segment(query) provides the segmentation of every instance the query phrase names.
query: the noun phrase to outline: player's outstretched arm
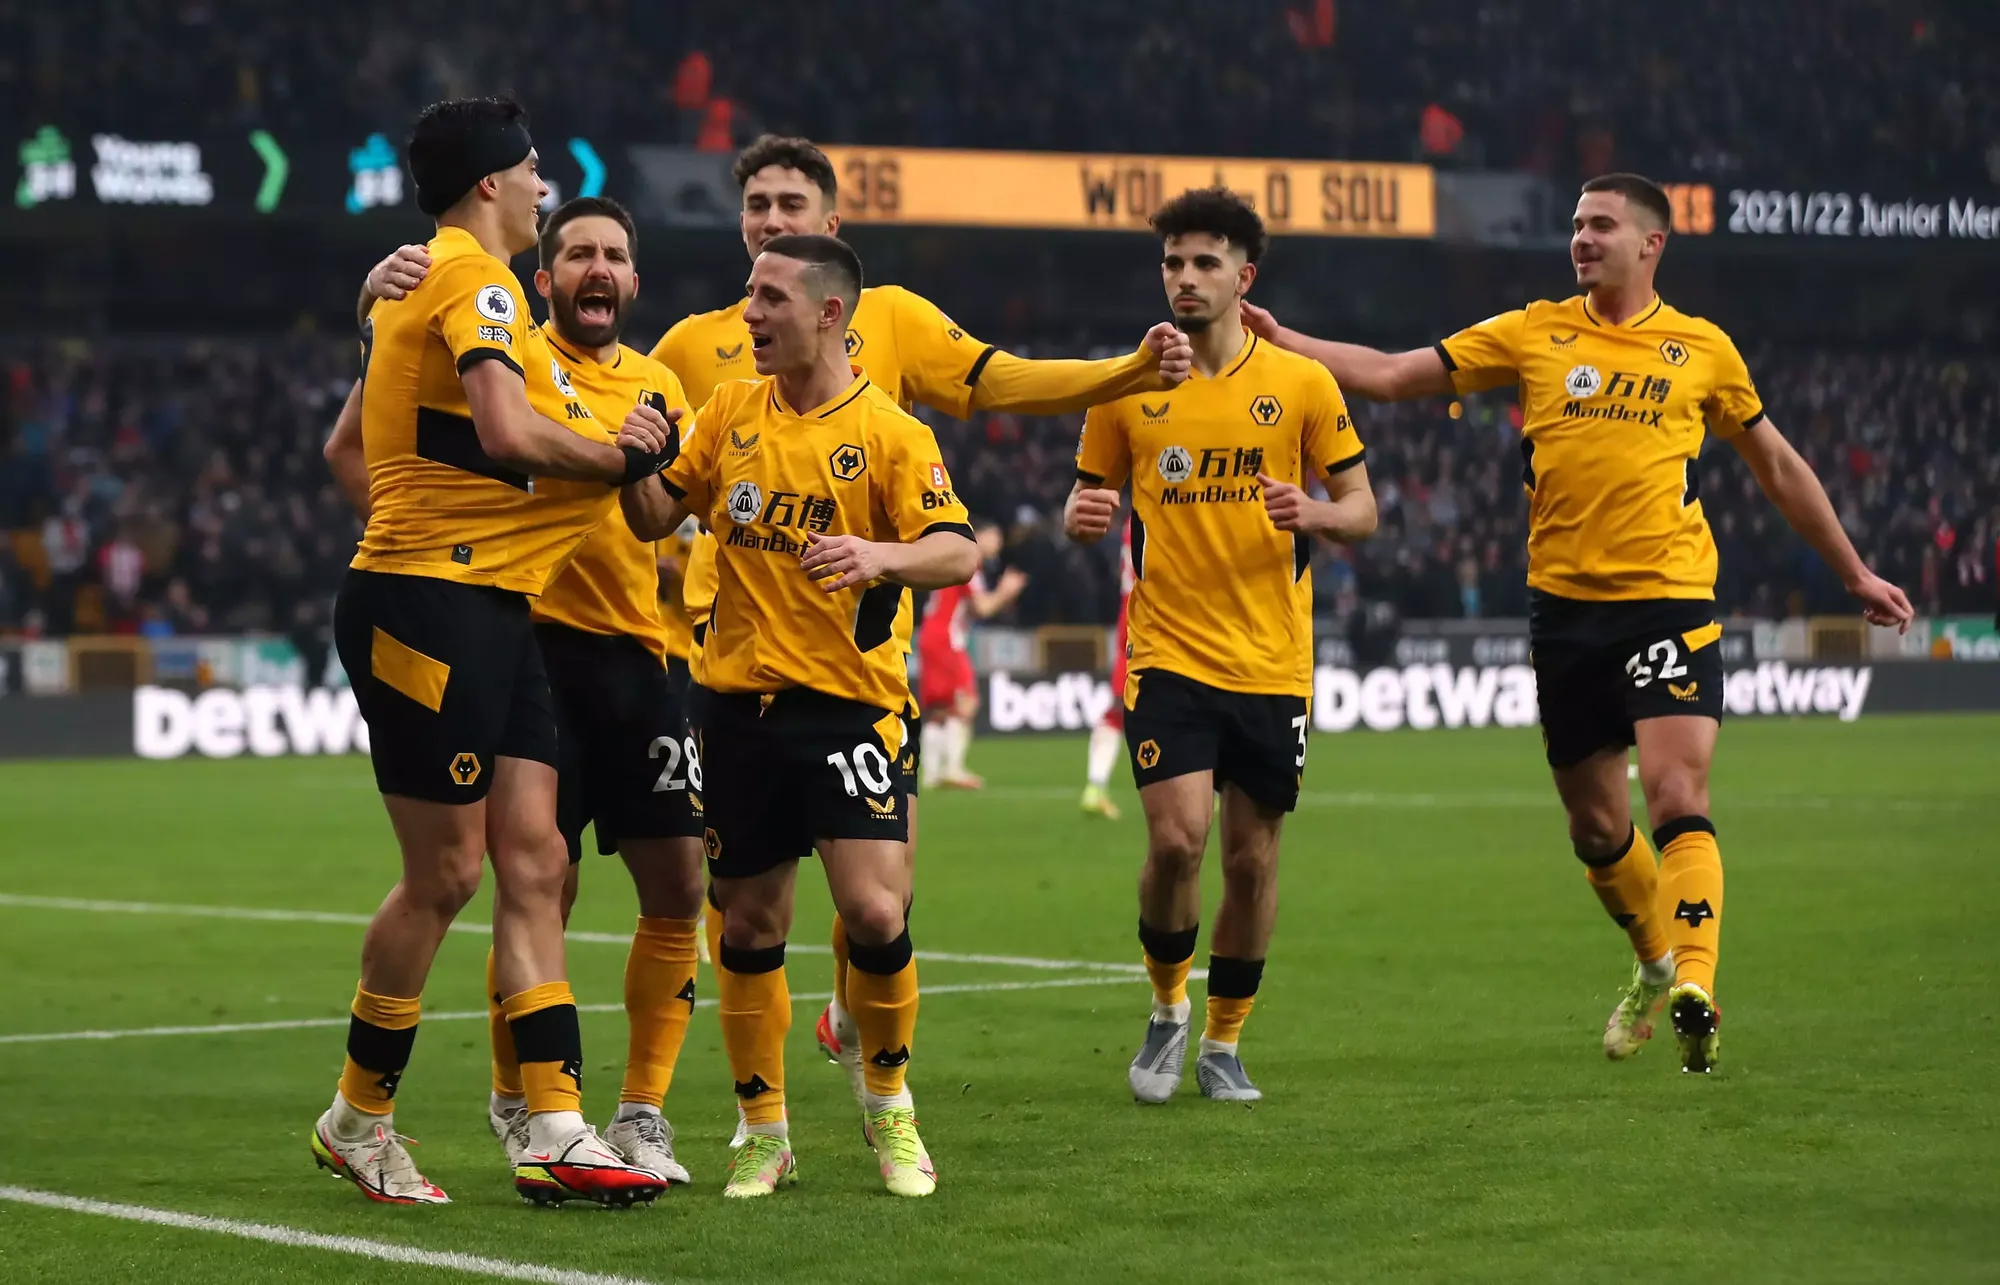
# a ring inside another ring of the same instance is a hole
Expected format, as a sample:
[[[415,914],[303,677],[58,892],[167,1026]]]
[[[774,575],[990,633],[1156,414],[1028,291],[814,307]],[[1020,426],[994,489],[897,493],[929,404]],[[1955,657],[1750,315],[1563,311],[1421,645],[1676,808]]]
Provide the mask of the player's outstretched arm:
[[[1870,572],[1845,533],[1823,487],[1809,465],[1767,418],[1729,439],[1765,493],[1793,529],[1808,542],[1862,604],[1864,617],[1873,625],[1898,627],[1904,633],[1914,618],[1914,611],[1903,590]]]
[[[1186,335],[1172,324],[1163,322],[1151,328],[1136,351],[1123,357],[1095,360],[1031,360],[996,350],[988,358],[973,389],[972,407],[1023,414],[1051,415],[1080,412],[1092,406],[1134,394],[1173,388],[1188,379],[1193,354]]]
[[[361,405],[362,383],[358,379],[351,388],[323,450],[323,455],[339,487],[359,516],[366,522],[370,512],[370,489],[361,424]]]
[[[678,448],[678,436],[672,426],[679,416],[677,409],[663,415],[649,406],[640,406],[627,418],[617,446],[592,441],[536,413],[528,400],[523,375],[503,362],[489,359],[466,367],[460,377],[480,445],[493,460],[534,476],[625,485],[650,477],[671,461]]]
[[[1327,476],[1328,499],[1316,500],[1300,487],[1260,473],[1257,478],[1263,487],[1267,513],[1278,530],[1316,536],[1337,543],[1354,543],[1374,533],[1378,522],[1377,507],[1364,465],[1357,463]]]
[[[1107,535],[1120,506],[1120,494],[1117,490],[1091,486],[1078,479],[1066,501],[1064,511],[1064,531],[1069,538],[1080,543],[1093,543]]]
[[[800,561],[808,576],[829,593],[884,579],[915,589],[932,590],[969,582],[979,569],[979,554],[976,542],[963,529],[932,531],[909,543],[870,541],[854,535],[825,536],[808,532],[808,550]]]
[[[1317,339],[1279,325],[1271,313],[1246,301],[1241,305],[1243,322],[1253,333],[1279,347],[1319,362],[1332,373],[1343,392],[1379,401],[1400,401],[1455,392],[1443,359],[1434,347],[1392,354],[1367,347]]]

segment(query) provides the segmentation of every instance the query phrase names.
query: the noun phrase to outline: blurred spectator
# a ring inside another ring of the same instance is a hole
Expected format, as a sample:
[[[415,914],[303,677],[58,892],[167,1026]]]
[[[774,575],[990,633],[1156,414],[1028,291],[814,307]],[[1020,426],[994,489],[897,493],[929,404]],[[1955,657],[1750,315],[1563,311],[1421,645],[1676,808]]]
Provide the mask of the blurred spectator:
[[[0,629],[137,631],[154,636],[260,631],[292,637],[316,681],[324,668],[327,612],[360,528],[326,473],[318,448],[351,377],[351,346],[334,339],[143,342],[41,345],[0,354],[11,384],[12,430],[51,462],[0,489],[0,524],[16,533],[0,550]],[[2000,359],[1778,350],[1750,355],[1770,415],[1818,472],[1845,527],[1877,571],[1904,585],[1921,613],[1991,613],[2000,603],[2000,459],[1990,427],[2000,421]],[[1519,477],[1518,413],[1508,393],[1447,402],[1354,406],[1382,519],[1375,537],[1351,549],[1315,548],[1312,571],[1320,615],[1344,618],[1362,603],[1384,607],[1376,627],[1393,629],[1393,618],[1519,618],[1525,614],[1526,499]],[[1072,484],[1079,418],[982,413],[960,422],[926,411],[969,508],[1008,525],[1007,562],[1030,575],[1030,587],[1007,619],[1020,625],[1111,621],[1118,601],[1118,540],[1078,547],[1060,536],[1059,509]],[[1725,613],[1764,616],[1852,612],[1842,585],[1777,515],[1729,447],[1712,442],[1700,465],[1701,498],[1719,549],[1718,599]]]
[[[352,137],[405,123],[428,101],[470,93],[513,92],[545,126],[616,139],[688,142],[723,150],[764,126],[845,143],[1407,160],[1422,155],[1469,157],[1499,169],[1637,168],[1676,177],[1859,190],[1869,183],[2000,184],[2000,38],[1987,0],[1913,6],[1872,0],[1688,0],[1642,30],[1609,19],[1600,0],[1161,0],[1139,7],[1096,0],[954,0],[694,6],[587,0],[558,5],[489,0],[471,23],[455,8],[361,0],[335,7],[232,0],[102,0],[86,6],[0,5],[0,114],[11,120],[177,137],[263,126],[283,134]],[[1163,135],[1160,88],[1205,110],[1177,113]]]

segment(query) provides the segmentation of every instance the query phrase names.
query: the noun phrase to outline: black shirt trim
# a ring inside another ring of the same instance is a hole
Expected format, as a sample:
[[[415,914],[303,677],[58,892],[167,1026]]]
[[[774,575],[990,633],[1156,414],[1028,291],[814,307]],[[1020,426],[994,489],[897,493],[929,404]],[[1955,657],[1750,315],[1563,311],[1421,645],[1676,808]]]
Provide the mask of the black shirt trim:
[[[1077,479],[1093,487],[1101,486],[1104,480],[1104,476],[1079,469],[1075,471]]]
[[[1238,372],[1253,356],[1260,341],[1259,337],[1253,334],[1251,343],[1237,363],[1224,373],[1222,378],[1228,378]]]
[[[940,522],[932,524],[919,533],[917,538],[921,539],[933,534],[944,532],[960,535],[969,540],[975,539],[974,531],[971,526],[965,523],[949,522]]]
[[[969,387],[976,387],[988,363],[998,350],[996,345],[988,345],[976,360],[964,378],[964,384]]]
[[[1353,455],[1329,465],[1325,471],[1329,477],[1363,464],[1366,456],[1366,447]]]
[[[473,366],[482,361],[491,360],[498,361],[516,374],[525,378],[525,372],[509,353],[497,348],[481,347],[468,350],[458,358],[456,365],[458,371],[461,376]]]
[[[867,378],[863,377],[856,382],[853,392],[839,403],[825,411],[819,413],[816,418],[826,418],[836,413],[861,395],[866,389],[869,382]]]
[[[1448,374],[1458,371],[1458,364],[1449,352],[1444,342],[1440,341],[1432,346],[1441,359]]]

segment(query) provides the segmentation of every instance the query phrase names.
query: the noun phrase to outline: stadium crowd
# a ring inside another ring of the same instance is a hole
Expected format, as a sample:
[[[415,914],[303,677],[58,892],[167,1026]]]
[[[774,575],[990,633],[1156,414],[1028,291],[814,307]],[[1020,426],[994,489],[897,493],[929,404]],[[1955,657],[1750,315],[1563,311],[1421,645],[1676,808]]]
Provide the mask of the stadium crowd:
[[[730,146],[766,127],[839,142],[1404,160],[1568,175],[1617,168],[1763,184],[2000,183],[2000,10],[1983,1],[1692,0],[1638,29],[1584,0],[1160,0],[1138,8],[1060,0],[798,3],[716,7],[585,0],[556,5],[497,0],[476,11],[365,0],[337,7],[256,4],[251,0],[109,0],[87,7],[0,3],[0,109],[16,120],[187,131],[258,126],[339,136],[399,124],[432,99],[507,87],[551,123],[613,137]],[[1161,93],[1200,110],[1174,112],[1170,147],[1161,133]],[[590,92],[577,93],[577,69],[588,69]]]
[[[352,346],[320,337],[269,342],[162,341],[41,344],[0,351],[0,531],[0,632],[189,634],[259,630],[290,633],[319,629],[359,530],[327,474],[318,449],[351,377]],[[2000,458],[1987,445],[2000,413],[2000,360],[1775,352],[1750,355],[1770,412],[1819,472],[1859,549],[1927,614],[1993,612],[2000,531]],[[1387,604],[1406,619],[1524,615],[1525,518],[1514,401],[1498,393],[1464,401],[1355,407],[1383,517],[1377,535],[1352,551],[1320,548],[1314,570],[1322,615],[1345,616],[1362,602]],[[966,423],[934,417],[957,484],[971,508],[1008,526],[1007,560],[1029,573],[1031,585],[1005,620],[1020,625],[1110,621],[1117,607],[1116,547],[1077,547],[1062,538],[1058,511],[1072,481],[1078,419],[983,414]],[[1713,446],[1703,462],[1701,494],[1722,554],[1718,594],[1725,611],[1767,618],[1849,610],[1840,586],[1783,523],[1728,448]]]

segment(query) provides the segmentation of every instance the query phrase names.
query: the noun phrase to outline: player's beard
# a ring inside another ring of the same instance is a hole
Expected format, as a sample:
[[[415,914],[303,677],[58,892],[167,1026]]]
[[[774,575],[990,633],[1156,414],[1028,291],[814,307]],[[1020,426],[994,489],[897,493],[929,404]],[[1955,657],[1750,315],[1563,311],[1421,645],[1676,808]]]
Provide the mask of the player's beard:
[[[1215,316],[1203,313],[1182,313],[1177,306],[1173,311],[1173,322],[1183,333],[1191,335],[1205,331],[1213,324]]]
[[[578,346],[588,348],[600,348],[617,341],[622,329],[622,319],[627,301],[614,292],[610,296],[611,313],[608,322],[588,324],[579,317],[576,297],[558,289],[552,289],[550,302],[557,332]]]

